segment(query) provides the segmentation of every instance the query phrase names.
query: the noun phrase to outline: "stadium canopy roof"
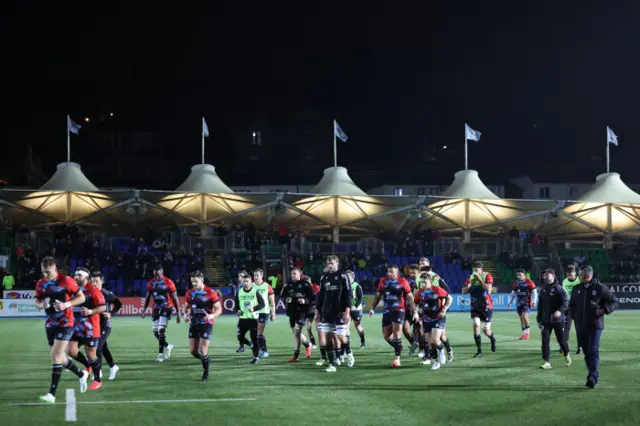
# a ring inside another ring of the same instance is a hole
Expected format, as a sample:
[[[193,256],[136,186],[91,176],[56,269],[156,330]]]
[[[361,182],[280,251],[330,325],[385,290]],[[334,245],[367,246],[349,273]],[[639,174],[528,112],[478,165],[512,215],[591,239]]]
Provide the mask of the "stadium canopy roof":
[[[9,190],[3,191],[3,195],[12,200],[15,205],[23,208],[22,213],[29,212],[28,217],[16,217],[11,219],[31,226],[38,225],[43,226],[82,221],[88,217],[100,212],[117,202],[112,197],[99,189],[84,175],[79,164],[72,162],[59,163],[56,172],[42,187],[35,191],[31,190]]]
[[[560,212],[558,217],[544,226],[541,230],[550,235],[596,236],[611,235],[623,232],[640,230],[640,195],[629,188],[622,180],[618,173],[607,173],[597,176],[595,184],[584,194]]]

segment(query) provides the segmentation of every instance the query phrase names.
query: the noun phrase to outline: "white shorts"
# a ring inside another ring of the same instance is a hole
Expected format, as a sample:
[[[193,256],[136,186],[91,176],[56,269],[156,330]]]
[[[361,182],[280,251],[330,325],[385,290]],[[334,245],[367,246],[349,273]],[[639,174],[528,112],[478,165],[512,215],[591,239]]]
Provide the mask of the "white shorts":
[[[157,331],[161,328],[166,328],[168,324],[169,319],[166,317],[162,316],[157,320],[152,321],[152,329],[153,331]]]
[[[317,328],[318,332],[327,333],[334,333],[340,336],[346,336],[348,333],[348,329],[349,329],[348,325],[340,324],[338,325],[330,323],[326,323],[322,322],[323,323],[318,323]]]

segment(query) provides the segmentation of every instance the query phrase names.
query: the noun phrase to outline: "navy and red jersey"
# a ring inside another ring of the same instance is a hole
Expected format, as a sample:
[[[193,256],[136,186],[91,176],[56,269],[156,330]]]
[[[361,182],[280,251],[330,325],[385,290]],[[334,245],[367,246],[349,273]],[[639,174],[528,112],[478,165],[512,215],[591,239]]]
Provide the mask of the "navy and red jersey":
[[[112,322],[111,317],[117,313],[122,307],[122,303],[116,295],[110,291],[103,288],[102,291],[107,307],[105,313],[110,313],[110,318],[106,318],[104,314],[101,315],[101,330],[112,327]]]
[[[160,280],[156,280],[155,278],[149,281],[147,287],[147,292],[151,294],[154,302],[154,309],[164,309],[173,307],[173,301],[171,295],[172,293],[176,292],[176,287],[173,281],[166,277],[164,277]]]
[[[413,292],[414,291],[417,289],[417,285],[415,280],[411,278],[407,280]]]
[[[101,329],[100,324],[100,320],[101,314],[96,314],[86,317],[82,317],[82,308],[93,309],[106,304],[103,293],[90,283],[88,283],[80,289],[85,294],[85,302],[79,306],[73,307],[73,314],[75,318],[75,324],[82,322],[90,324],[84,328],[91,331],[88,337],[99,338]]]
[[[206,285],[202,290],[199,290],[192,288],[188,291],[185,297],[185,302],[189,308],[190,313],[189,315],[191,324],[213,324],[213,321],[208,320],[208,315],[212,314],[216,303],[220,301],[218,294]]]
[[[60,274],[59,273],[55,280],[49,281],[44,278],[40,279],[36,284],[36,299],[42,301],[49,299],[49,308],[45,310],[47,316],[45,325],[48,327],[73,327],[74,323],[74,317],[72,309],[66,309],[60,312],[55,312],[54,305],[54,301],[68,302],[81,290],[73,278]]]
[[[386,277],[381,279],[378,285],[377,292],[382,294],[384,299],[384,313],[391,312],[391,311],[404,312],[406,305],[406,295],[411,293],[411,288],[408,282],[404,278],[398,277],[395,281]]]
[[[469,288],[470,302],[470,307],[472,311],[477,311],[492,310],[493,308],[491,293],[485,290],[480,283],[475,282],[475,278],[473,285],[471,282],[471,277],[468,277],[465,284]],[[484,279],[485,284],[493,284],[493,280],[491,274],[485,272]]]
[[[531,307],[532,303],[532,293],[536,288],[534,282],[527,278],[523,280],[519,280],[514,282],[512,288],[516,295],[516,306],[521,307]]]
[[[421,308],[423,313],[423,321],[435,321],[440,313],[444,305],[444,301],[447,297],[450,294],[441,287],[433,286],[430,288],[423,288],[416,291],[414,295],[414,301],[417,307]]]

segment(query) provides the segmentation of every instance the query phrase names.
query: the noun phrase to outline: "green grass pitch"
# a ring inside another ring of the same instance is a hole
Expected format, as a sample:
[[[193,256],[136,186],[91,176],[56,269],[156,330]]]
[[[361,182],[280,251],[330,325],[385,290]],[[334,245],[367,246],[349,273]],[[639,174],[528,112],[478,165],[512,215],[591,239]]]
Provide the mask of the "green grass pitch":
[[[477,360],[471,358],[475,352],[468,313],[448,314],[448,334],[454,349],[455,361],[434,372],[420,364],[417,357],[405,354],[401,369],[391,369],[392,349],[381,339],[380,315],[364,319],[368,346],[361,350],[356,336],[354,340],[355,368],[339,367],[337,373],[330,374],[313,365],[320,355],[315,350],[311,359],[288,365],[293,340],[287,319],[282,315],[265,329],[271,356],[255,366],[248,365],[249,354],[236,354],[236,318],[227,316],[217,320],[210,349],[212,358],[210,382],[200,383],[201,365],[187,353],[187,324],[169,324],[168,338],[175,346],[171,360],[161,364],[154,363],[157,345],[151,331],[151,319],[116,318],[109,344],[121,369],[116,381],[106,381],[100,390],[80,394],[76,377],[66,371],[63,375],[56,406],[16,406],[11,404],[33,402],[48,391],[50,370],[43,323],[40,319],[0,319],[0,423],[5,426],[52,425],[65,424],[65,388],[76,388],[77,423],[85,425],[288,425],[535,425],[640,425],[640,369],[639,312],[621,311],[608,317],[601,345],[601,385],[594,390],[585,389],[586,371],[582,356],[574,356],[573,366],[566,368],[554,342],[552,346],[552,370],[541,371],[540,338],[537,328],[532,329],[532,341],[518,341],[521,334],[518,317],[512,312],[495,313],[494,330],[498,343],[498,353],[492,354],[484,338],[485,357]],[[199,399],[227,401],[191,402],[173,402]],[[131,403],[131,401],[160,401],[164,402]],[[229,400],[236,398],[256,398],[252,400]],[[85,402],[111,402],[91,404]]]

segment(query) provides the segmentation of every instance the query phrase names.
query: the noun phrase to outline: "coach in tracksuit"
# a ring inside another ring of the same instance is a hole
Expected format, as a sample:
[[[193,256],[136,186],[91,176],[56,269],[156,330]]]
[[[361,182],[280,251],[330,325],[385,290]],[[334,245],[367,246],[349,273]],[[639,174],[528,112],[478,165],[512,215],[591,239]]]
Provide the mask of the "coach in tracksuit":
[[[595,277],[591,266],[585,266],[580,268],[579,274],[581,283],[575,286],[572,290],[569,305],[569,309],[575,324],[576,331],[579,335],[583,348],[588,374],[586,386],[593,389],[598,383],[599,349],[600,340],[604,327],[604,315],[610,314],[619,306],[616,298],[605,285],[601,284]]]
[[[550,358],[550,336],[553,331],[564,355],[566,367],[571,365],[571,360],[568,345],[564,335],[565,314],[568,308],[569,302],[569,297],[559,281],[557,280],[553,269],[548,269],[543,272],[542,276],[544,283],[538,297],[537,322],[542,334],[542,353],[544,362],[541,369],[551,369]]]

